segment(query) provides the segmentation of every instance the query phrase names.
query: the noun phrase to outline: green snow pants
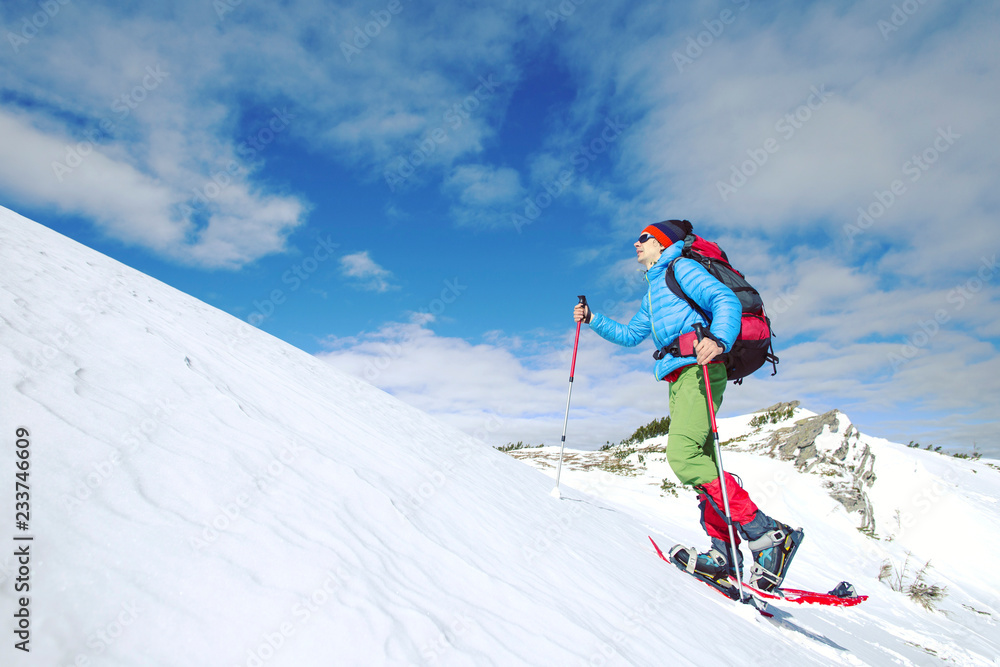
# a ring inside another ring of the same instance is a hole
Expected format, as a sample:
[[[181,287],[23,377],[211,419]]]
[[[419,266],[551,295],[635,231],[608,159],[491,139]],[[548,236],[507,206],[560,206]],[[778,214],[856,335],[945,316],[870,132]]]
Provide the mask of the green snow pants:
[[[700,366],[696,364],[684,369],[676,381],[670,383],[669,400],[670,424],[668,434],[667,459],[674,473],[682,484],[693,486],[704,485],[719,478],[715,449],[712,437],[703,374]],[[718,412],[727,382],[726,366],[720,362],[708,365],[714,408]]]

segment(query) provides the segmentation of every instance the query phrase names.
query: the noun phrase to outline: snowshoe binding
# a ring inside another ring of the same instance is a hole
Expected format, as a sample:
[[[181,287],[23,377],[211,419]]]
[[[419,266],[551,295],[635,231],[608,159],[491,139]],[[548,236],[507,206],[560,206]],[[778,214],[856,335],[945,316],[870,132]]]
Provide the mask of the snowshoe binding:
[[[680,569],[701,579],[719,590],[734,600],[740,600],[740,591],[730,578],[732,571],[725,555],[714,548],[705,553],[698,553],[694,548],[677,544],[669,550],[669,561]]]
[[[829,595],[844,599],[854,599],[858,597],[855,587],[850,583],[842,580],[834,589],[829,592]]]
[[[796,550],[804,537],[802,528],[794,529],[785,524],[775,521],[776,527],[768,530],[764,534],[748,543],[753,557],[750,571],[749,584],[760,590],[770,592],[780,586],[786,574]]]

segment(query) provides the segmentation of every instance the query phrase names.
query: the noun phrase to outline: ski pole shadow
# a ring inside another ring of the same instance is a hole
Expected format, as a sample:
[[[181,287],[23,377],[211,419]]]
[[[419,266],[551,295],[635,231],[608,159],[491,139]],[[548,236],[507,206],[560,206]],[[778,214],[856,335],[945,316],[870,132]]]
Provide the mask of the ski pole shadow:
[[[774,605],[769,605],[767,610],[773,616],[767,620],[773,624],[778,626],[798,633],[809,639],[825,645],[839,651],[847,651],[847,648],[840,645],[826,636],[813,632],[795,623],[794,618],[791,614],[783,610],[779,609]]]

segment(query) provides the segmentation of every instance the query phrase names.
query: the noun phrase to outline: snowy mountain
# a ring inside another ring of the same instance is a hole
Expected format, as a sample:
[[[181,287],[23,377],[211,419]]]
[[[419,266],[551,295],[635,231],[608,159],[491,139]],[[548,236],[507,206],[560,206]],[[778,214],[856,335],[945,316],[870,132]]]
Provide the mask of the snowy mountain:
[[[648,440],[613,473],[600,465],[609,452],[568,452],[560,499],[551,497],[554,447],[506,455],[228,315],[0,207],[0,403],[3,407],[0,493],[1,539],[0,588],[4,665],[246,666],[285,665],[623,665],[992,664],[1000,651],[999,468],[987,461],[961,461],[862,436],[839,414],[794,448],[781,429],[818,416],[798,408],[772,425],[753,415],[720,421],[726,461],[770,514],[806,527],[806,538],[787,583],[823,591],[846,579],[871,599],[849,611],[783,605],[771,621],[718,595],[657,559],[647,540],[704,545],[690,491],[667,492],[661,483],[670,473],[656,451],[663,439]],[[910,569],[932,559],[929,581],[947,587],[948,596],[931,612],[877,579],[885,559],[901,562],[912,551]],[[854,477],[864,495],[852,509],[830,494],[850,497]],[[867,532],[857,508],[870,508]]]
[[[886,656],[863,655],[848,645],[839,645],[869,664],[993,664],[1000,645],[1000,580],[991,573],[1000,571],[999,466],[996,461],[963,460],[862,435],[838,410],[819,415],[789,402],[750,415],[718,419],[725,468],[741,476],[746,489],[765,511],[788,523],[805,527],[806,540],[784,585],[825,590],[846,579],[871,598],[852,618],[871,614],[864,622],[887,633],[880,639],[866,631],[865,642],[880,645]],[[609,500],[633,514],[679,524],[666,532],[682,543],[705,548],[708,542],[698,527],[695,492],[678,485],[665,458],[666,435],[635,442],[625,442],[601,452],[565,450],[561,482]],[[511,450],[510,454],[555,477],[560,455],[558,447]],[[915,655],[891,644],[890,636],[927,655]],[[812,629],[833,618],[826,612],[809,621]],[[875,600],[891,605],[891,612],[879,610]],[[916,629],[936,621],[934,630]],[[971,650],[981,640],[982,650]]]

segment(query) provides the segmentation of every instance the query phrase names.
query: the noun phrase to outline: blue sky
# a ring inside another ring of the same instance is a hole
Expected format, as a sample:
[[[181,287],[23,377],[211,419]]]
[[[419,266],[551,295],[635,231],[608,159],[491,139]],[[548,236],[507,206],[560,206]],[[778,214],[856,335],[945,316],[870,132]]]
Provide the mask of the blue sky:
[[[999,8],[992,2],[658,2],[446,3],[223,0],[141,4],[6,1],[0,10],[0,203],[232,314],[498,445],[511,440],[559,442],[577,294],[586,294],[595,308],[624,321],[637,309],[644,287],[630,244],[645,224],[666,218],[690,218],[701,235],[717,240],[763,293],[772,318],[781,365],[776,378],[763,373],[727,392],[723,417],[797,398],[815,412],[841,408],[868,434],[1000,455],[995,409],[1000,392],[997,232]],[[651,344],[626,351],[583,332],[569,441],[583,447],[618,440],[666,409],[666,387],[651,378]]]

